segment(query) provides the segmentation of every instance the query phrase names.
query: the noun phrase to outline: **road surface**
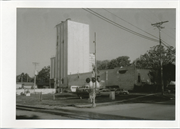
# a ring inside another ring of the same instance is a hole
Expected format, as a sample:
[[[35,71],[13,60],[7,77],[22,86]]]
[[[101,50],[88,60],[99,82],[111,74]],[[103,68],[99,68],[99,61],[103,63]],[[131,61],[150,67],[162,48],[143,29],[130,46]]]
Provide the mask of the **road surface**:
[[[54,121],[54,119],[69,120],[73,120],[73,118],[63,116],[59,115],[58,115],[47,113],[36,112],[30,111],[21,110],[17,109],[16,112],[16,119],[18,120],[19,119],[23,120],[24,119],[29,119],[27,120],[32,119],[44,119],[49,120],[47,119],[52,120],[53,119]]]
[[[34,119],[66,119],[64,120],[71,119],[80,119],[87,120],[85,119],[104,120],[175,120],[175,110],[174,99],[170,101],[158,103],[134,103],[111,105],[105,106],[101,106],[94,108],[86,108],[66,107],[61,107],[57,109],[34,109],[26,107],[17,107],[17,119],[21,119],[23,115],[27,115],[27,119],[33,117],[31,118]],[[32,117],[34,115],[33,114],[36,116]]]

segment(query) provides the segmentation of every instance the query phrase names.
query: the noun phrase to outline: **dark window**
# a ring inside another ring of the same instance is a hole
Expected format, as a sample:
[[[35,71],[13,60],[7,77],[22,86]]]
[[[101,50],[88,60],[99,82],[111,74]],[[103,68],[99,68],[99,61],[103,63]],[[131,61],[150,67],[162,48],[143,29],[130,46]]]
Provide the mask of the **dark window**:
[[[140,78],[140,73],[138,73],[138,83],[140,83],[141,77]]]

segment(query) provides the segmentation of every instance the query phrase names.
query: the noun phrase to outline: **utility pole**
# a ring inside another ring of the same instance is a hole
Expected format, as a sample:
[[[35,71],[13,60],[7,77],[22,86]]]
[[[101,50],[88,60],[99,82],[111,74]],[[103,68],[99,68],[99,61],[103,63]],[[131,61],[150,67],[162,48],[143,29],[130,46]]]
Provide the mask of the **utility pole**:
[[[169,21],[163,21],[161,22],[160,22],[152,24],[151,25],[158,28],[159,32],[159,36],[160,50],[160,67],[161,71],[160,69],[161,73],[161,88],[162,92],[161,90],[163,96],[164,92],[164,88],[163,77],[163,71],[162,62],[163,64],[162,59],[162,50],[160,49],[162,49],[161,45],[162,47],[161,36],[161,29],[165,28],[161,26],[162,24],[167,22]]]
[[[36,62],[33,62],[34,66],[35,66],[34,75],[34,84],[33,88],[35,88],[36,84],[36,74],[37,76],[36,70],[36,66],[40,63]]]
[[[96,91],[97,83],[96,85],[97,73],[97,68],[96,55],[96,33],[94,33],[94,39],[93,44],[94,42],[95,54],[94,52],[95,56],[95,87],[93,87],[93,100],[92,107],[96,107],[95,99],[96,95]]]

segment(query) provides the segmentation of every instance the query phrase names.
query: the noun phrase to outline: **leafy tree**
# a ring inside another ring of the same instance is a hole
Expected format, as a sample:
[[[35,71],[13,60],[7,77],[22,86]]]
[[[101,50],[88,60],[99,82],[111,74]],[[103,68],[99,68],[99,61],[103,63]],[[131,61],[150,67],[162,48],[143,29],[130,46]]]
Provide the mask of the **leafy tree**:
[[[41,84],[44,85],[49,85],[50,73],[50,66],[46,66],[48,67],[44,66],[46,67],[42,68],[42,70],[38,73],[37,78],[37,84],[38,82],[41,86]]]
[[[158,45],[153,47],[148,51],[148,52],[142,55],[134,61],[133,62],[136,66],[137,68],[141,68],[150,69],[149,75],[151,79],[151,83],[152,81],[156,86],[157,84],[157,90],[159,85],[160,87],[161,83],[161,71],[160,58],[162,61],[162,65],[164,69],[163,70],[163,80],[165,85],[171,80],[171,76],[174,75],[175,77],[175,67],[172,66],[171,70],[169,70],[169,68],[175,61],[175,48],[173,47],[172,46],[165,49],[163,46]]]
[[[113,69],[114,68],[119,66],[117,65],[119,65],[117,60],[115,59],[113,59],[109,62],[108,67],[109,69]]]
[[[110,69],[112,69],[116,67],[119,67],[124,66],[122,67],[130,65],[130,61],[128,56],[121,56],[115,59],[110,60],[112,61],[107,60],[101,61],[97,61],[97,65],[99,70]]]
[[[130,65],[130,61],[128,56],[121,56],[117,58],[116,59],[119,67],[120,66],[124,66],[122,67]]]
[[[160,67],[160,54],[161,52],[161,57],[163,64],[163,65],[167,65],[169,63],[175,62],[175,48],[171,46],[166,49],[162,46],[159,45],[152,47],[148,52],[143,55],[142,55],[134,61],[132,62],[135,64],[137,68],[144,68],[159,69]]]
[[[32,82],[32,78],[26,73],[21,73],[21,74],[16,76],[16,82]]]
[[[103,61],[97,61],[97,64],[98,70],[103,70],[108,69],[109,60],[105,60]]]

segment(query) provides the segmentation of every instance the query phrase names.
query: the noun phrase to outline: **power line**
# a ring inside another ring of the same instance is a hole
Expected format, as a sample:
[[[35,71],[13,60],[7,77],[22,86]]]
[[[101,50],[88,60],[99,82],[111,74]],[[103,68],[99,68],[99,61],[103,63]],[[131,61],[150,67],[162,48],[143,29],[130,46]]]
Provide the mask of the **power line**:
[[[171,39],[175,40],[175,38],[174,38],[167,33],[165,33],[163,30],[162,33],[163,33],[170,37]]]
[[[138,36],[152,41],[157,42],[159,41],[156,39],[154,39],[145,35],[139,33],[125,27],[107,18],[101,15],[90,9],[84,9],[84,8],[82,9],[96,16],[97,17],[98,17],[103,20],[113,25],[126,31],[130,33]]]
[[[109,11],[105,9],[104,10],[115,16],[124,21],[138,29],[139,29],[144,32],[156,38],[157,38],[157,37],[147,32],[136,26],[129,22],[118,16]]]
[[[90,13],[103,20],[113,25],[126,31],[140,37],[150,40],[156,42],[160,42],[158,40],[147,36],[134,31],[127,28],[111,20],[107,18],[92,10],[87,8],[88,9],[84,9],[84,8],[82,9]],[[166,42],[162,41],[162,45],[163,43],[164,45],[165,46],[169,48],[170,44],[169,47],[167,44],[166,46],[167,42],[166,44],[164,43]]]
[[[159,18],[155,13],[149,10],[149,12],[153,13],[155,15],[153,16],[157,18],[159,22],[162,22],[161,18],[160,20]],[[168,36],[173,39],[174,39],[174,38],[166,33],[167,32],[162,31],[162,33],[166,34]],[[169,30],[168,32],[171,34],[172,34]],[[169,26],[168,23],[167,26]]]
[[[131,25],[140,30],[146,33],[147,34],[148,34],[158,39],[159,38],[145,31],[138,27],[127,21],[122,18],[107,10],[103,8],[103,10],[104,10],[115,16],[120,19]],[[162,39],[163,44],[167,47],[171,46],[170,45],[164,41]],[[150,23],[151,23],[151,22],[150,21]]]
[[[129,22],[118,16],[107,10],[103,8],[103,10],[104,10],[115,16],[124,21],[138,29],[146,33],[147,34],[148,34],[158,39],[159,38],[147,32],[136,26]],[[163,41],[164,43],[166,42],[165,41]],[[164,44],[166,47],[167,47],[165,44]],[[166,43],[166,44],[167,44],[168,43]]]
[[[162,44],[168,48],[172,45],[170,45],[168,43],[163,40],[161,40]],[[151,24],[152,24],[152,22],[148,20],[148,19],[143,16],[144,19]],[[158,21],[160,21],[158,17],[157,16]],[[157,38],[159,37],[154,36]]]

